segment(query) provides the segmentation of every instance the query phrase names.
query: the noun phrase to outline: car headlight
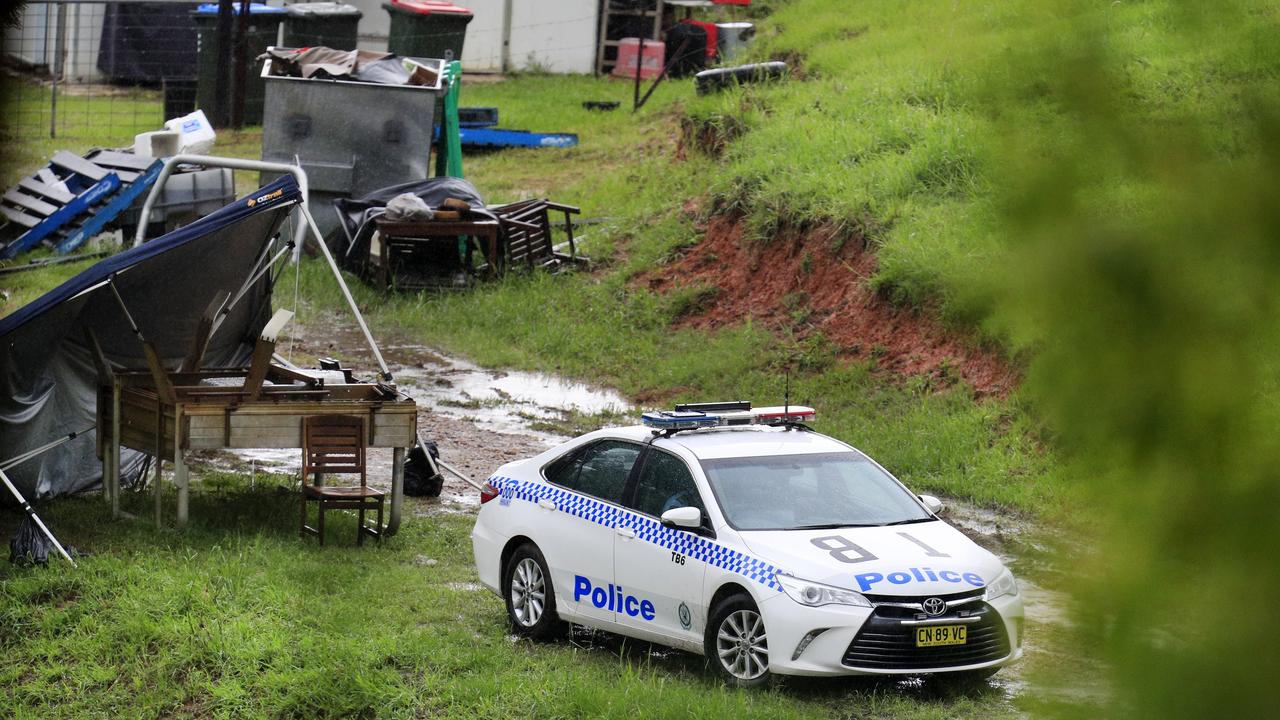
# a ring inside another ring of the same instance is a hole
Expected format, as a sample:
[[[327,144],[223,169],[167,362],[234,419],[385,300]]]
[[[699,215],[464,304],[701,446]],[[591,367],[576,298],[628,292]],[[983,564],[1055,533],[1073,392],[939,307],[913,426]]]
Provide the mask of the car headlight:
[[[778,574],[776,578],[788,596],[802,605],[813,607],[831,604],[838,604],[862,607],[872,607],[871,603],[862,595],[854,591],[800,579],[789,575]]]
[[[1015,596],[1019,593],[1016,581],[1010,570],[1006,569],[992,582],[988,585],[983,599],[988,602],[1007,595],[1011,595]]]

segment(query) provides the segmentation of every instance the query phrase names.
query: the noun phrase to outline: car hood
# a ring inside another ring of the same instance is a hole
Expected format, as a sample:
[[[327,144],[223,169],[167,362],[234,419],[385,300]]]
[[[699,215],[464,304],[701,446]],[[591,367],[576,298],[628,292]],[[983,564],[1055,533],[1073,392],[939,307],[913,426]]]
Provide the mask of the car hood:
[[[914,596],[963,592],[983,587],[994,580],[1004,568],[999,559],[944,522],[935,521],[896,526],[810,530],[740,531],[740,537],[754,555],[775,565],[782,572],[804,579],[875,595]]]

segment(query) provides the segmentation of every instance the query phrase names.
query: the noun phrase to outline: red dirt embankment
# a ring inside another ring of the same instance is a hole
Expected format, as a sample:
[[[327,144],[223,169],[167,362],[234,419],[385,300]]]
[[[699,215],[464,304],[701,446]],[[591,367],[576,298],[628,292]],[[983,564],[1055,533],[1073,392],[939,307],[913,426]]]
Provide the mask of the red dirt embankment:
[[[707,225],[703,241],[687,250],[682,258],[641,278],[652,291],[663,292],[690,286],[716,287],[714,300],[698,306],[680,320],[682,326],[707,329],[740,322],[748,317],[775,327],[791,326],[804,335],[820,332],[837,347],[841,356],[874,359],[876,368],[903,377],[926,376],[941,386],[962,378],[978,396],[1007,394],[1018,382],[1018,372],[999,354],[979,347],[975,340],[911,309],[897,308],[876,293],[867,282],[877,269],[874,254],[865,251],[860,240],[848,241],[836,251],[833,230],[822,226],[807,233],[787,231],[765,243],[742,242],[743,224],[734,216],[716,216]]]

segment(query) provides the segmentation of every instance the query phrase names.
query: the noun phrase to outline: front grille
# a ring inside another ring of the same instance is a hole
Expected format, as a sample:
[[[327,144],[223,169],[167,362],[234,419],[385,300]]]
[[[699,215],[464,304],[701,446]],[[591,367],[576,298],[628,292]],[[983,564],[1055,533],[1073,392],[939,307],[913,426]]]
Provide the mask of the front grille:
[[[958,667],[1003,659],[1010,654],[1010,645],[1003,621],[995,610],[985,603],[977,602],[959,607],[937,620],[944,621],[949,618],[978,617],[977,621],[965,623],[967,630],[967,642],[963,645],[916,647],[916,625],[903,625],[904,613],[898,608],[878,607],[864,624],[848,648],[842,662],[849,667],[886,670],[904,670]]]
[[[949,602],[965,599],[969,599],[982,596],[985,592],[985,587],[948,594],[937,594],[913,596],[871,594],[863,593],[866,598],[874,604],[883,603],[913,603],[918,604],[930,597],[938,597]]]

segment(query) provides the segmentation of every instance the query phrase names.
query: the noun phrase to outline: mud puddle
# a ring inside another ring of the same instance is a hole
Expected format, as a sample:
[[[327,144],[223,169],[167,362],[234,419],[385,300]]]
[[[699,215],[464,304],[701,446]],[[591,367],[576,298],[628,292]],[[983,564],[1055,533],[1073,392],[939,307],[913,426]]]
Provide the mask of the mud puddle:
[[[438,444],[443,460],[472,478],[480,481],[507,462],[534,455],[568,438],[546,428],[569,414],[628,413],[631,404],[616,391],[567,380],[552,374],[486,369],[422,345],[391,338],[385,338],[380,348],[398,388],[419,403],[419,435]],[[338,357],[345,366],[355,368],[357,377],[371,377],[376,364],[363,338],[345,316],[325,315],[295,327],[287,352],[298,365],[313,366],[319,357]],[[233,472],[298,474],[302,463],[299,449],[255,449],[201,453],[195,460],[219,469]],[[479,502],[476,489],[448,474],[440,498],[420,499],[407,509],[415,516],[427,516],[442,512],[472,512]],[[392,450],[371,447],[368,458],[368,483],[374,487],[389,488],[392,470]]]
[[[406,352],[420,359],[415,365],[402,365],[392,368],[397,384],[422,406],[441,416],[470,421],[482,429],[540,437],[550,446],[563,440],[563,436],[531,427],[539,421],[557,420],[570,411],[586,414],[623,413],[630,409],[630,403],[618,393],[608,389],[596,388],[549,374],[485,369],[465,361],[445,356],[429,348],[419,346],[395,347],[397,354]]]
[[[567,412],[590,414],[606,412],[635,413],[626,399],[614,391],[595,388],[547,374],[488,370],[417,344],[384,344],[383,351],[398,386],[420,404],[419,429],[422,436],[438,443],[443,459],[473,479],[482,480],[506,462],[534,455],[567,438],[538,426]],[[1066,570],[1059,561],[1066,540],[1026,519],[947,498],[944,518],[982,546],[997,554],[1016,574],[1026,608],[1027,630],[1024,661],[1007,668],[979,690],[1011,700],[1029,693],[1029,670],[1057,652],[1053,638],[1070,625],[1067,598],[1049,586],[1061,586]],[[295,361],[309,365],[316,358],[340,353],[344,364],[366,370],[375,366],[360,338],[340,329],[342,322],[301,328]],[[297,473],[301,462],[298,449],[206,453],[206,462],[231,471]],[[478,491],[448,474],[440,498],[407,498],[406,515],[420,520],[444,513],[473,513],[478,506]],[[579,647],[617,653],[637,645],[606,633],[575,628],[570,641]],[[388,488],[391,475],[391,450],[373,449],[370,453],[370,484]],[[687,666],[690,671],[701,672],[702,658],[647,644],[641,651],[645,656]],[[929,697],[941,691],[928,679],[910,678],[879,683],[907,694]],[[468,582],[455,588],[460,592],[474,591]]]

